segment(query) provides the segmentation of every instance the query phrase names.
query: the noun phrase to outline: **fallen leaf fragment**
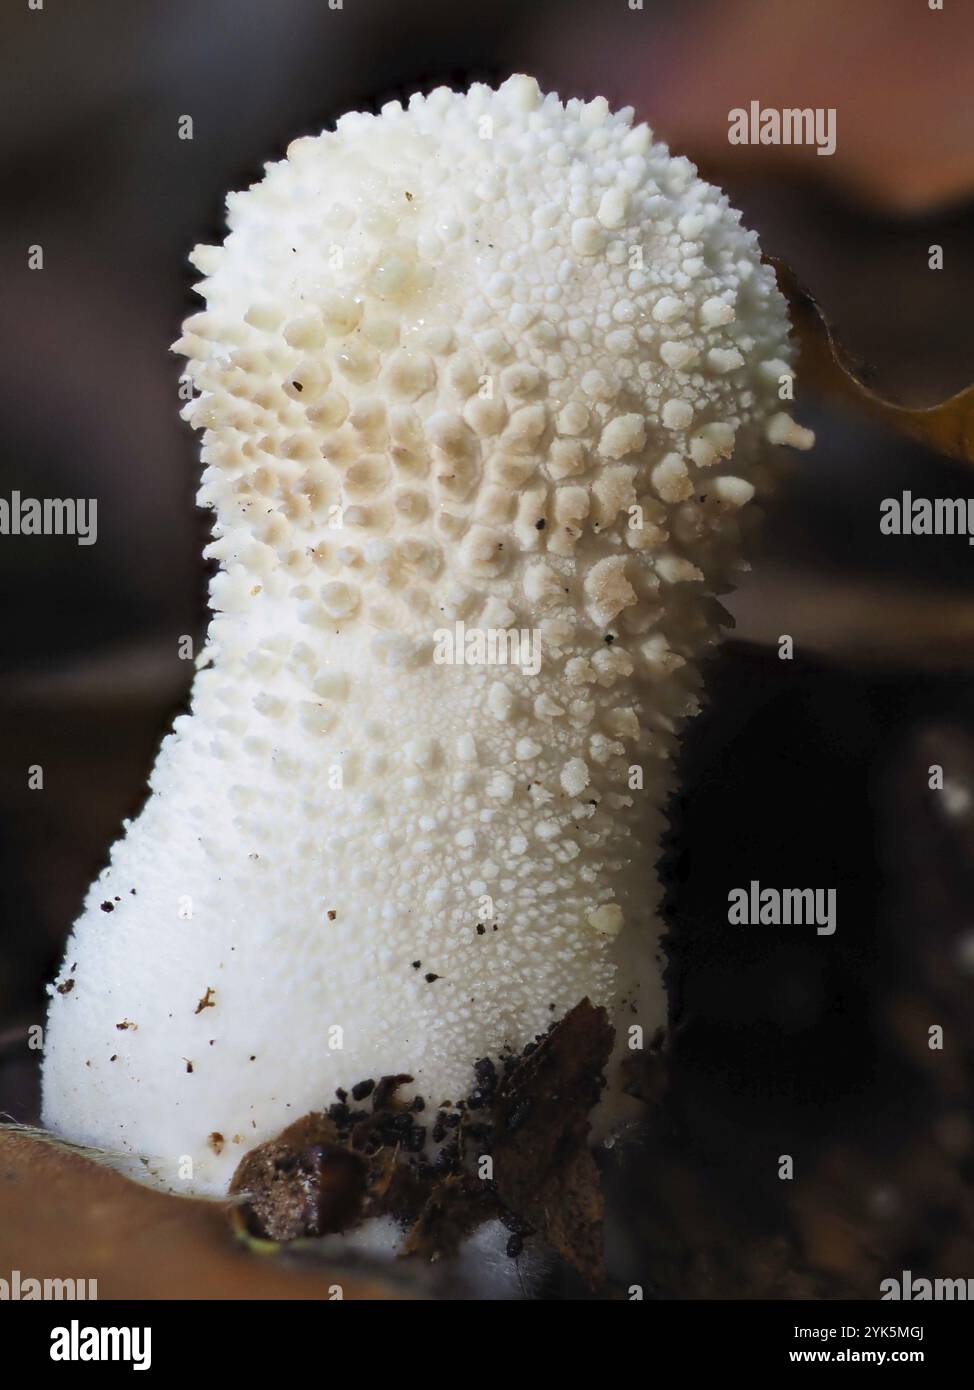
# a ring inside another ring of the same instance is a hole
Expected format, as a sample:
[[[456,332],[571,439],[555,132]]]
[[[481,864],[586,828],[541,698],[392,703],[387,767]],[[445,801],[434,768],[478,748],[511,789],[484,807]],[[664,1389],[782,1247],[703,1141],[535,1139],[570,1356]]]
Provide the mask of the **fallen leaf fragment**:
[[[227,1224],[227,1204],[161,1193],[142,1185],[64,1145],[12,1128],[0,1128],[0,1270],[18,1269],[33,1278],[97,1280],[98,1299],[332,1299],[334,1286],[340,1286],[344,1300],[410,1297],[410,1291],[374,1275],[345,1273],[336,1260],[306,1268],[280,1258],[254,1259],[249,1249],[234,1237]]]
[[[416,1223],[411,1230],[403,1252],[403,1256],[418,1256],[430,1262],[434,1262],[457,1252],[463,1240],[483,1222],[496,1216],[498,1208],[497,1200],[490,1185],[469,1173],[457,1173],[440,1180],[434,1187]]]
[[[775,270],[779,288],[789,302],[793,328],[800,346],[800,368],[803,381],[811,383],[825,395],[841,398],[879,422],[946,456],[974,463],[974,384],[941,402],[925,408],[911,407],[885,399],[863,380],[862,370],[839,340],[833,327],[815,300],[784,263],[774,258],[767,258]]]
[[[548,1244],[582,1274],[593,1288],[605,1280],[602,1245],[603,1199],[600,1176],[590,1148],[588,1114],[599,1098],[602,1073],[615,1037],[604,1010],[583,999],[502,1082],[495,1111],[493,1148],[494,1178],[498,1195],[506,1208],[530,1224]]]

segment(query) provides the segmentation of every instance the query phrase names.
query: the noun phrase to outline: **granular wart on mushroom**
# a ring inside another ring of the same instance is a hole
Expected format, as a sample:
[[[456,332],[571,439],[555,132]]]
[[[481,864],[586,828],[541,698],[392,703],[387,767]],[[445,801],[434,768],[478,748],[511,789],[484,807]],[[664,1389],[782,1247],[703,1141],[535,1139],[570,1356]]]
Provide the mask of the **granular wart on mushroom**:
[[[699,706],[699,658],[718,638],[722,594],[740,570],[751,499],[771,485],[768,445],[812,442],[779,406],[779,382],[791,363],[785,307],[756,242],[722,194],[602,99],[563,103],[521,75],[492,90],[479,84],[343,117],[334,132],[297,140],[249,191],[229,196],[226,243],[193,250],[206,309],[187,320],[179,342],[196,395],[183,414],[203,432],[201,504],[214,510],[212,617],[188,712],[162,743],[145,807],[113,849],[68,942],[75,988],[52,987],[44,1076],[45,1123],[73,1139],[129,1156],[134,1175],[181,1192],[224,1193],[241,1155],[362,1078],[406,1073],[432,1106],[469,1092],[475,1060],[521,1049],[586,997],[608,1007],[618,1036],[599,1119],[602,1133],[626,1118],[618,1067],[665,1022],[654,865],[679,724]],[[512,665],[514,631],[541,660]],[[504,636],[485,663],[476,638]]]

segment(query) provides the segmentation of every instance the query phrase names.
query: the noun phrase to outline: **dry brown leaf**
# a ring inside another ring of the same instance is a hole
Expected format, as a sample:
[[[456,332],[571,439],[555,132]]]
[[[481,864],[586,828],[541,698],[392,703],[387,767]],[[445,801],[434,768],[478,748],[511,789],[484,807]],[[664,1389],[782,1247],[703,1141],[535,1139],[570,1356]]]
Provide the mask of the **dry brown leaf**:
[[[403,1252],[403,1256],[417,1256],[432,1263],[457,1253],[463,1240],[483,1222],[496,1217],[498,1203],[488,1184],[468,1173],[455,1173],[445,1178],[434,1186],[419,1218],[411,1230]]]
[[[599,1096],[601,1077],[615,1037],[604,1010],[583,999],[502,1082],[496,1107],[493,1152],[496,1190],[504,1206],[539,1232],[545,1241],[583,1275],[594,1289],[605,1280],[602,1246],[603,1200],[600,1176],[590,1149],[588,1115]]]
[[[20,1269],[25,1277],[96,1279],[99,1299],[331,1299],[333,1286],[340,1285],[344,1299],[393,1299],[405,1296],[394,1284],[375,1277],[352,1276],[333,1265],[302,1266],[284,1257],[257,1258],[229,1229],[226,1204],[168,1195],[135,1183],[75,1151],[15,1129],[0,1130],[0,1270]]]
[[[800,346],[800,369],[802,380],[811,384],[824,395],[839,397],[883,424],[947,456],[974,463],[974,384],[943,401],[925,408],[911,407],[885,399],[863,380],[862,369],[840,342],[834,329],[815,300],[786,265],[775,258],[767,258],[775,270],[779,288],[789,303],[793,327]]]

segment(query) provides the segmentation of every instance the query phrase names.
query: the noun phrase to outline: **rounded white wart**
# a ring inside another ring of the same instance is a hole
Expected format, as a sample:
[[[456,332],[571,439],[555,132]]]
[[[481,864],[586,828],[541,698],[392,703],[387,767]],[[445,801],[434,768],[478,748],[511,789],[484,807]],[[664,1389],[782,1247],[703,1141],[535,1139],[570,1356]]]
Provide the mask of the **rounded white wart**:
[[[178,345],[196,394],[184,416],[203,431],[201,504],[213,510],[211,619],[187,713],[162,743],[143,812],[127,825],[74,928],[51,999],[44,1072],[44,1121],[57,1132],[127,1158],[134,1175],[181,1192],[222,1193],[244,1152],[363,1079],[407,1072],[432,1107],[468,1092],[476,1059],[520,1050],[585,997],[608,1007],[618,1031],[607,1096],[619,1098],[618,1064],[664,1024],[655,864],[679,723],[698,706],[700,655],[718,639],[724,593],[741,567],[745,504],[770,485],[767,445],[811,443],[779,405],[779,381],[791,372],[785,304],[751,234],[720,192],[605,100],[562,102],[521,75],[492,90],[480,84],[342,117],[335,131],[297,140],[248,192],[230,195],[226,243],[193,251],[206,309],[188,320]]]

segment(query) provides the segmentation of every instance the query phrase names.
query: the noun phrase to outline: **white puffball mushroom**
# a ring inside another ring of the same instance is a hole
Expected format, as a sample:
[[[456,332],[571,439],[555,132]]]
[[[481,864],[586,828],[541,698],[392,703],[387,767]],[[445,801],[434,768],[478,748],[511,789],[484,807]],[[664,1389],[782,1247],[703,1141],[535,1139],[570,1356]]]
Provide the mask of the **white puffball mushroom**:
[[[522,1049],[585,997],[608,1008],[618,1030],[602,1124],[611,1126],[635,1024],[647,1043],[664,1023],[655,866],[677,729],[698,704],[699,657],[718,637],[715,602],[743,565],[737,510],[768,485],[768,442],[807,446],[811,437],[778,408],[776,376],[792,362],[785,305],[756,242],[721,193],[606,102],[561,101],[521,75],[492,90],[480,84],[342,117],[335,131],[296,141],[250,190],[229,196],[225,245],[195,248],[205,309],[187,320],[179,343],[196,394],[183,415],[203,431],[201,504],[214,510],[212,616],[187,715],[178,718],[158,753],[147,803],[116,844],[75,925],[51,997],[44,1066],[44,1121],[55,1132],[125,1158],[134,1176],[180,1192],[223,1194],[242,1154],[364,1079],[405,1072],[433,1107],[468,1092],[476,1060]]]

